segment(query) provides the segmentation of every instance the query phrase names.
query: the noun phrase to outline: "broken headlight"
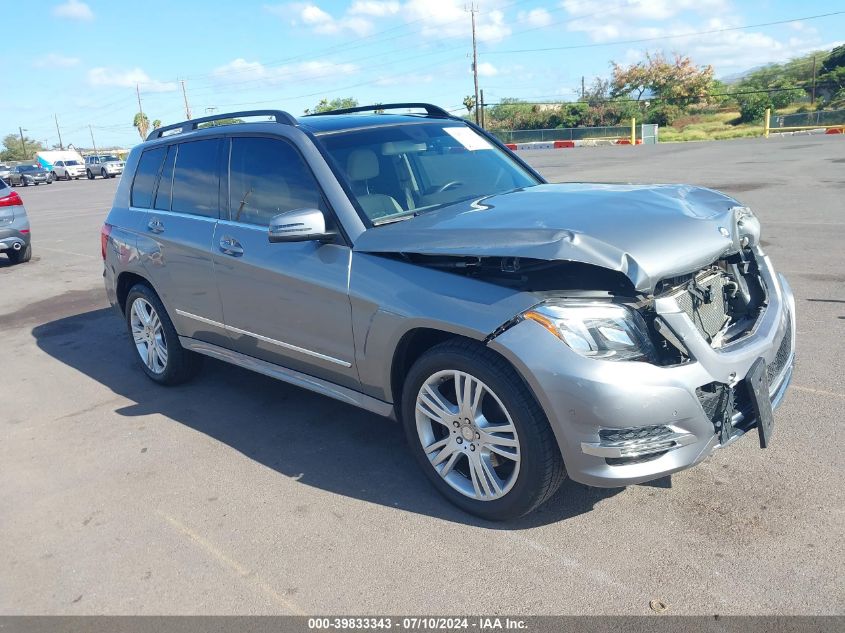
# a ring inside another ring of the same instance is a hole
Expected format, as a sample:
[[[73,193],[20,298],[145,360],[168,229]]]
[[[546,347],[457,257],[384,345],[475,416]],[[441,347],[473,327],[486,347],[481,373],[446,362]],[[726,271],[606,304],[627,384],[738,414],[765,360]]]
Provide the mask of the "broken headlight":
[[[619,304],[579,301],[553,300],[542,304],[524,313],[524,318],[537,322],[579,354],[589,358],[616,361],[651,361],[657,356],[647,333],[647,328],[642,318],[637,312]]]

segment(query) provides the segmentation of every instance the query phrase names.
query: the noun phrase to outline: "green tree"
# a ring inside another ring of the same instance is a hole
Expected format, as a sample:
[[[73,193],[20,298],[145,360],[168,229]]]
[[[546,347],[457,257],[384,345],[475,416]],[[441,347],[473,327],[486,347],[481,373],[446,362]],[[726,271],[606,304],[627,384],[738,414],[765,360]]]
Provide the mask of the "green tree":
[[[149,119],[146,114],[139,112],[134,116],[133,122],[133,126],[137,129],[142,140],[146,139],[149,131],[150,123]]]
[[[331,99],[330,101],[326,98],[321,99],[312,109],[307,109],[303,112],[306,114],[317,114],[333,110],[357,107],[359,104],[356,98],[348,97]]]
[[[35,153],[44,149],[42,143],[24,135],[23,144],[20,136],[15,134],[8,134],[3,139],[3,144],[4,148],[0,153],[0,160],[7,161],[27,161],[34,158]]]
[[[476,105],[474,96],[470,95],[463,98],[462,104],[466,107],[468,115],[472,114],[473,110]]]
[[[197,129],[227,125],[231,125],[235,124],[244,123],[244,120],[240,118],[224,118],[222,119],[218,119],[214,121],[199,124]]]
[[[737,99],[740,110],[740,122],[745,123],[750,123],[757,122],[763,119],[766,109],[772,107],[771,99],[767,93],[754,93],[756,94],[739,95]]]

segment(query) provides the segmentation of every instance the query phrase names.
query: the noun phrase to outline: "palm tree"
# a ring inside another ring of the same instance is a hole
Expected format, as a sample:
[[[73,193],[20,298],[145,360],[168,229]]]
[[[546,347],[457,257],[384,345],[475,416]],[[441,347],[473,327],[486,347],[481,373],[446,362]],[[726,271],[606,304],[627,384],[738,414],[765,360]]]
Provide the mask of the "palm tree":
[[[149,129],[150,123],[148,117],[144,113],[140,112],[135,115],[133,122],[133,126],[137,129],[142,140],[146,139]]]

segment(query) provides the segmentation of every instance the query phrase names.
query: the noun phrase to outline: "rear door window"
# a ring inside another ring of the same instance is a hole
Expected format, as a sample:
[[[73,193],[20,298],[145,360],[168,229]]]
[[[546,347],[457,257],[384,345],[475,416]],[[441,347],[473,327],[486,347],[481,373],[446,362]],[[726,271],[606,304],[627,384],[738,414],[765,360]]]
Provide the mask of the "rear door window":
[[[131,193],[131,206],[142,208],[150,208],[155,184],[166,152],[166,147],[156,147],[143,152],[140,158],[133,182]]]
[[[301,208],[317,208],[326,211],[317,182],[297,150],[289,143],[279,139],[256,137],[234,137],[232,141],[230,160],[230,207],[229,216],[232,221],[265,226],[269,225],[271,218],[285,211]]]
[[[171,199],[171,211],[213,218],[217,218],[219,214],[219,157],[220,139],[209,139],[179,144],[173,175]]]

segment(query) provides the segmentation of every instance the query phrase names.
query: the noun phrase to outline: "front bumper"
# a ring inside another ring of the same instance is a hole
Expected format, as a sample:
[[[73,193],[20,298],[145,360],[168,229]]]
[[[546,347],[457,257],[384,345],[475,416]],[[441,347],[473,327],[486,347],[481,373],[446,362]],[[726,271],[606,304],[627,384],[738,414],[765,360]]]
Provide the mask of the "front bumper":
[[[781,368],[770,380],[770,396],[774,408],[780,404],[791,379],[795,345],[795,306],[791,290],[784,277],[775,274],[768,259],[758,253],[762,278],[769,291],[769,303],[753,334],[719,350],[713,349],[698,333],[690,318],[673,302],[657,299],[656,311],[688,347],[696,361],[673,367],[663,367],[641,362],[610,362],[585,358],[570,350],[564,343],[552,340],[542,326],[528,319],[516,324],[488,344],[503,355],[520,371],[546,413],[563,456],[568,475],[575,481],[601,487],[623,486],[655,479],[695,465],[723,446],[696,390],[712,383],[740,386],[755,361],[762,356],[770,366]],[[737,412],[733,417],[733,432],[726,446],[756,425],[748,412]],[[642,459],[631,458],[644,448],[653,456]],[[654,453],[655,446],[664,450]],[[786,356],[778,359],[786,348]]]

